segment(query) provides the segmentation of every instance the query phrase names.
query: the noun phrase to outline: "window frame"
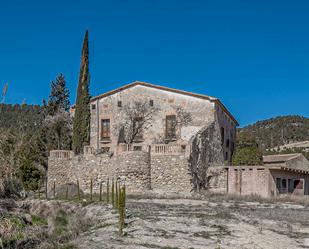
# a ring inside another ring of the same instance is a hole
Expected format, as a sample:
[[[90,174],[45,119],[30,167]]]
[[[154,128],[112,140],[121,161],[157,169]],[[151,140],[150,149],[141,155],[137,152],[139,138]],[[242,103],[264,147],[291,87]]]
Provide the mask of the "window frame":
[[[177,118],[175,114],[171,114],[173,115],[166,115],[165,120],[165,138],[168,140],[176,140],[177,138],[176,130]],[[174,125],[173,123],[174,121]]]
[[[111,123],[109,118],[103,118],[105,119],[101,119],[101,140],[110,140],[111,132],[111,127],[110,123]],[[103,124],[108,122],[107,131],[105,131],[106,127],[107,126]]]

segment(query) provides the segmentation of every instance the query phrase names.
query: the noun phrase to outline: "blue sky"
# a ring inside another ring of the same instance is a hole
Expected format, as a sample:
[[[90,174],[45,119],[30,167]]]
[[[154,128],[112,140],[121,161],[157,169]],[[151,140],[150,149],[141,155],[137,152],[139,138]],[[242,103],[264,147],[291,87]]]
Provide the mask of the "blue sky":
[[[268,1],[222,0],[165,0],[79,1],[42,1],[8,1],[0,0],[0,88],[9,81],[9,88],[6,103],[20,103],[25,99],[28,104],[40,104],[43,98],[48,98],[51,82],[60,72],[65,75],[74,103],[79,69],[82,41],[85,29],[89,29],[90,45],[91,94],[95,95],[133,81],[139,80],[214,96],[220,98],[242,125],[279,115],[296,114],[309,117],[309,1],[287,0]]]

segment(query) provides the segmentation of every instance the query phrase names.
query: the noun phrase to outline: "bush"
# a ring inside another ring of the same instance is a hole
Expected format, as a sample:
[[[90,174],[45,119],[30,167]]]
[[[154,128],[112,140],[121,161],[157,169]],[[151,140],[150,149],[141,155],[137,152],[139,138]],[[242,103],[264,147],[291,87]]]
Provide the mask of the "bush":
[[[24,187],[26,191],[35,191],[39,189],[42,181],[43,176],[39,169],[35,167],[34,163],[28,158],[24,158],[20,163],[20,167],[19,171],[20,177],[22,181]]]
[[[2,188],[0,192],[0,198],[12,198],[16,199],[21,197],[21,193],[23,189],[22,184],[19,179],[12,177],[8,177],[4,179]]]

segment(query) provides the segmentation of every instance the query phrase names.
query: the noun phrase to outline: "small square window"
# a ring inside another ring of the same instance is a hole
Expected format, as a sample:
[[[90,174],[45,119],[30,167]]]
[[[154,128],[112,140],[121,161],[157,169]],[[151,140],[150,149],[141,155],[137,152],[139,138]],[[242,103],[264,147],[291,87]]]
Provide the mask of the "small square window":
[[[96,105],[94,104],[92,104],[91,107],[92,110],[95,110],[96,109]]]
[[[149,103],[151,107],[152,106],[154,105],[154,101],[152,100],[151,99]]]
[[[117,107],[122,107],[122,102],[120,101],[118,101],[117,105],[119,106]]]

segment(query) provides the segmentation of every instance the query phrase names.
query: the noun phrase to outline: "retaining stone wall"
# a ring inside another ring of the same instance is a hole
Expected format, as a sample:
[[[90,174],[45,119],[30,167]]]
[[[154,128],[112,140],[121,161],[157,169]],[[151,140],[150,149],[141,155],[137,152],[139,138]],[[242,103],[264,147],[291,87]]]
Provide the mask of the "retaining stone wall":
[[[48,183],[49,190],[51,190],[55,181],[57,186],[69,183],[75,183],[79,179],[80,187],[86,193],[90,191],[90,179],[93,179],[93,191],[98,194],[100,184],[101,180],[105,191],[107,178],[123,177],[125,179],[128,192],[139,192],[149,190],[168,192],[191,192],[190,176],[188,170],[187,158],[185,154],[181,155],[156,155],[150,156],[150,152],[136,151],[129,151],[117,155],[111,156],[107,154],[80,156],[76,156],[66,159],[49,158]]]

